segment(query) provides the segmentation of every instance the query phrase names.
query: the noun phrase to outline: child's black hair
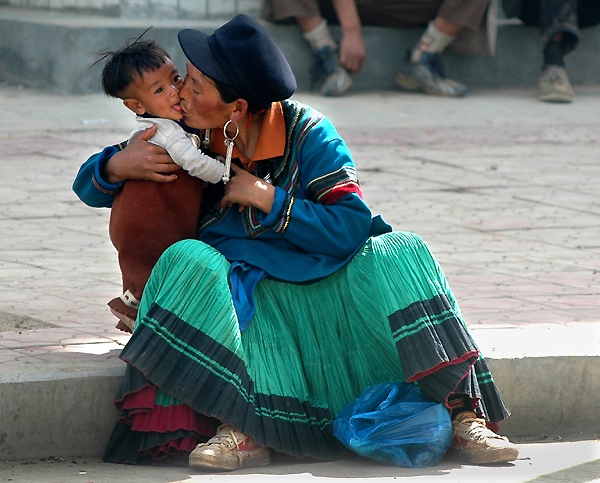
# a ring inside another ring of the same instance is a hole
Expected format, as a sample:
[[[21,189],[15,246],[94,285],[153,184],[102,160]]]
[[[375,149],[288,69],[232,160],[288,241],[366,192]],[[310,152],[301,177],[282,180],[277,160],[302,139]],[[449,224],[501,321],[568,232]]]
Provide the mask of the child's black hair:
[[[134,80],[137,77],[141,77],[147,72],[155,70],[161,67],[170,56],[165,50],[154,41],[148,40],[140,40],[139,37],[136,41],[115,51],[101,53],[102,57],[97,62],[108,59],[105,64],[102,70],[101,77],[102,89],[107,96],[121,98],[124,91]]]

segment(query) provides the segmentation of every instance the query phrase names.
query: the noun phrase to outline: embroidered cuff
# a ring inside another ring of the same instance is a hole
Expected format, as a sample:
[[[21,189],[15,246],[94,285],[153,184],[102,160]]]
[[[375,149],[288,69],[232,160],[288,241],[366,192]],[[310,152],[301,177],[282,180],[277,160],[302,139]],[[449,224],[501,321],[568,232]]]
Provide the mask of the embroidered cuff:
[[[295,197],[286,192],[285,200],[284,200],[279,221],[273,228],[276,232],[283,234],[287,229],[291,220],[291,213],[293,205],[295,201]]]
[[[260,224],[264,227],[271,227],[276,224],[279,220],[281,216],[283,207],[287,197],[286,191],[278,187],[275,187],[275,195],[271,210],[271,212],[266,216],[263,212],[260,218]]]
[[[96,188],[100,191],[107,194],[113,194],[117,192],[121,189],[125,182],[111,183],[106,182],[102,177],[101,173],[105,165],[112,156],[122,149],[121,145],[114,146],[107,146],[100,154],[96,161],[93,182]]]
[[[350,193],[357,193],[362,199],[362,193],[359,184],[355,167],[353,166],[343,166],[337,170],[322,176],[313,180],[308,184],[307,189],[310,199],[325,204],[332,204]]]

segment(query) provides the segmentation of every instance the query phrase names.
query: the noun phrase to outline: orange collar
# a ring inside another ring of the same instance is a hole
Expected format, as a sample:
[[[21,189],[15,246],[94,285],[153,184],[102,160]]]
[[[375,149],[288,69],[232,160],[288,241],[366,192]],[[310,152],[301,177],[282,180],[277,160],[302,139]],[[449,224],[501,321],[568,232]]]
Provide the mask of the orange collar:
[[[255,150],[251,159],[244,157],[234,145],[232,158],[238,158],[248,171],[253,171],[258,161],[269,159],[284,155],[286,137],[285,130],[285,125],[281,103],[275,101],[268,110],[264,113]],[[226,152],[225,139],[222,129],[214,129],[211,136],[210,150],[218,155],[225,156]]]

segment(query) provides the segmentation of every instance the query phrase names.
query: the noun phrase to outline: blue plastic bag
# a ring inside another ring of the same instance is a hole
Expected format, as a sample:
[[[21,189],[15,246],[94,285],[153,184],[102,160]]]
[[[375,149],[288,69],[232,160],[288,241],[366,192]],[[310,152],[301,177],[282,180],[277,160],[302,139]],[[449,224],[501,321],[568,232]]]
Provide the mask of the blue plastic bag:
[[[349,404],[338,414],[333,424],[334,434],[345,447],[358,454],[385,464],[417,468],[430,467],[438,464],[449,447],[453,433],[449,410],[444,405],[426,400],[415,384],[399,383],[384,383],[369,387],[353,402]]]

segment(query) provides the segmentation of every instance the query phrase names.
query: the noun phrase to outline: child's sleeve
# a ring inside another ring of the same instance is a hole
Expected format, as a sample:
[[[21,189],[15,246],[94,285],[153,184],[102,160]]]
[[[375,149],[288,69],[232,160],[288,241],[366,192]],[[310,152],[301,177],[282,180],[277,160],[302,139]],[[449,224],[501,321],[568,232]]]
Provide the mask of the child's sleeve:
[[[225,170],[224,164],[200,151],[195,143],[188,137],[183,129],[179,128],[174,130],[167,138],[164,146],[174,161],[191,175],[211,183],[217,183],[221,181]]]
[[[225,169],[224,164],[200,151],[197,146],[187,135],[180,125],[171,120],[160,118],[145,118],[137,117],[138,128],[130,134],[132,135],[156,124],[157,130],[154,136],[149,141],[165,148],[175,163],[180,166],[192,176],[196,177],[211,183],[217,183],[222,180]]]

